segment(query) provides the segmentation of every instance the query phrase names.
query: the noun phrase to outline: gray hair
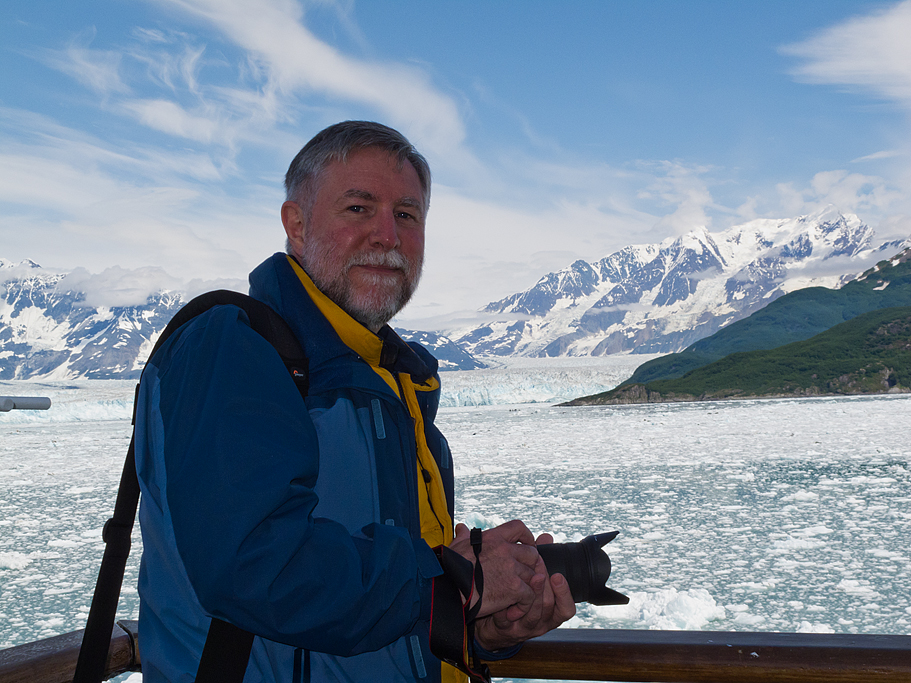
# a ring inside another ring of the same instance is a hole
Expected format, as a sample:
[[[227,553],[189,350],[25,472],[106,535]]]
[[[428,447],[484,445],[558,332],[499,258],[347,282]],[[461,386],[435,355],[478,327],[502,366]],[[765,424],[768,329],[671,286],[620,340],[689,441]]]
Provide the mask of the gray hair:
[[[431,173],[427,161],[400,132],[376,122],[360,121],[345,121],[328,127],[315,135],[300,151],[292,161],[285,177],[286,200],[299,203],[306,213],[310,214],[322,172],[333,161],[345,162],[352,151],[374,147],[382,149],[398,159],[400,164],[410,163],[417,173],[422,189],[425,215],[429,207],[431,184]]]

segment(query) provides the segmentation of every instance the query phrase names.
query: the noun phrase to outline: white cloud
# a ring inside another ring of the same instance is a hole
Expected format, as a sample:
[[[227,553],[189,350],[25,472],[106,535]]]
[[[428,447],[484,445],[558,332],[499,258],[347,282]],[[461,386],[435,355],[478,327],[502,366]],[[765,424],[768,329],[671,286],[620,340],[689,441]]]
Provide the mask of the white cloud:
[[[906,155],[905,153],[899,150],[883,150],[851,160],[851,163],[856,163],[868,161],[873,161],[898,157]]]
[[[128,86],[122,81],[119,69],[122,57],[119,52],[93,49],[89,47],[95,36],[95,30],[80,35],[64,50],[46,50],[36,55],[38,59],[48,66],[68,75],[98,94],[105,95],[130,92]]]
[[[877,261],[882,259],[884,255],[873,252],[868,254],[853,257],[844,255],[832,257],[823,261],[803,262],[796,262],[785,265],[788,271],[788,278],[794,278],[798,277],[806,279],[815,278],[825,278],[840,277],[846,274],[859,273],[874,265]]]
[[[448,187],[437,187],[427,229],[427,251],[423,280],[414,300],[402,314],[402,320],[426,319],[438,314],[440,309],[448,311],[482,307],[488,303],[531,287],[545,274],[565,267],[577,259],[597,260],[625,246],[648,231],[655,219],[650,216],[613,213],[600,207],[576,202],[566,198],[550,203],[509,204],[475,198]]]
[[[882,98],[899,102],[911,107],[911,0],[907,0],[865,16],[856,17],[821,31],[807,40],[780,48],[783,53],[806,60],[791,72],[799,79],[810,83],[842,85],[867,91]]]
[[[199,93],[199,86],[197,74],[205,51],[204,47],[184,43],[187,37],[181,34],[155,42],[155,46],[152,50],[147,46],[137,47],[128,52],[129,56],[145,66],[147,75],[156,82],[174,92],[184,88],[193,93]],[[167,46],[175,42],[183,43],[179,51],[173,52],[158,47],[162,43]]]
[[[907,114],[911,111],[911,0],[903,0],[821,30],[806,40],[780,48],[783,53],[799,58],[801,62],[791,73],[801,82],[841,86],[898,104]],[[895,136],[894,146],[856,158],[851,163],[877,162],[877,168],[885,177],[853,173],[843,170],[832,170],[816,174],[807,187],[796,187],[793,183],[777,185],[781,207],[787,214],[808,213],[827,203],[833,204],[843,211],[856,213],[878,228],[882,235],[903,222],[897,217],[911,215],[911,134],[906,125]]]
[[[149,129],[179,138],[176,145],[138,144],[146,130],[123,142],[68,130],[22,112],[19,135],[4,135],[0,109],[0,200],[5,202],[0,222],[6,254],[102,270],[114,262],[125,268],[162,263],[177,278],[241,275],[282,244],[276,210],[281,201],[280,174],[306,130],[365,110],[401,129],[425,152],[447,187],[438,182],[430,215],[426,277],[407,315],[428,316],[440,311],[477,307],[532,286],[542,274],[565,267],[577,258],[593,261],[629,244],[656,242],[729,217],[790,216],[809,213],[829,202],[863,217],[894,214],[893,229],[900,230],[911,176],[902,181],[838,170],[751,196],[734,210],[718,206],[713,198],[722,170],[664,161],[616,167],[570,156],[557,142],[536,134],[520,112],[509,112],[536,145],[534,153],[491,147],[478,158],[469,150],[459,102],[435,85],[428,69],[353,57],[320,40],[307,26],[301,3],[294,0],[148,0],[155,5],[179,9],[220,32],[232,46],[210,33],[208,42],[175,28],[136,28],[120,51],[93,49],[91,35],[52,55],[56,67],[105,97],[100,112],[121,114]],[[839,41],[836,26],[791,49],[803,60],[801,79],[871,88],[883,96],[899,97],[902,88],[886,87],[902,80],[901,45],[893,40],[875,56],[862,53],[875,36]],[[844,65],[858,57],[881,76],[863,79]],[[879,22],[910,6],[908,2],[855,22]],[[855,161],[900,159],[901,152],[879,151]],[[349,19],[351,4],[331,3],[342,19]],[[355,22],[342,26],[358,42]],[[39,253],[24,251],[31,243]]]
[[[911,215],[905,214],[895,214],[884,217],[880,222],[877,229],[878,234],[882,239],[891,240],[907,240],[911,245]]]
[[[438,154],[466,154],[462,146],[465,135],[464,125],[454,101],[434,88],[424,72],[413,67],[396,64],[380,64],[352,58],[316,38],[304,24],[301,5],[291,0],[264,0],[253,5],[243,0],[158,0],[192,13],[218,28],[239,46],[254,53],[265,63],[276,86],[283,92],[311,92],[375,107],[394,125],[405,130],[424,148]]]
[[[718,208],[713,200],[708,186],[702,176],[711,169],[704,167],[693,167],[677,162],[664,161],[654,165],[660,174],[648,187],[638,193],[639,198],[655,201],[674,208],[672,212],[663,216],[654,226],[653,233],[662,237],[669,235],[678,236],[701,226],[710,229],[712,222],[707,210]]]
[[[207,280],[197,279],[186,282],[170,275],[161,268],[155,267],[145,267],[134,269],[126,269],[119,266],[112,266],[99,273],[91,273],[84,268],[79,267],[67,274],[57,285],[57,291],[74,291],[84,293],[85,297],[80,304],[89,307],[114,307],[135,306],[145,304],[149,296],[162,291],[175,291],[184,293],[188,298],[213,289],[230,289],[243,292],[248,291],[244,280],[234,279]]]
[[[248,181],[236,188],[220,184],[224,178],[209,156],[180,150],[174,152],[143,146],[121,147],[22,112],[0,108],[0,201],[5,210],[0,214],[3,257],[27,258],[65,268],[80,266],[99,270],[116,263],[128,268],[162,263],[178,277],[243,277],[260,259],[282,247],[282,232],[276,211],[281,202],[280,186],[264,187]],[[27,133],[21,129],[22,119],[28,119],[34,129]]]
[[[853,173],[843,170],[835,170],[816,173],[806,187],[798,188],[791,183],[778,185],[777,189],[781,206],[785,215],[795,215],[812,213],[829,205],[833,205],[843,212],[854,213],[866,218],[885,216],[889,211],[908,204],[907,192],[880,177]]]
[[[174,102],[160,99],[154,100],[134,100],[123,104],[124,108],[136,114],[138,120],[149,127],[169,134],[205,143],[219,142],[221,137],[217,134],[223,129],[217,119],[217,114],[211,112],[209,116],[198,116],[191,114]]]
[[[57,290],[83,292],[86,298],[80,303],[88,307],[109,306],[132,306],[144,304],[149,296],[157,291],[180,289],[180,281],[170,276],[161,268],[148,267],[134,270],[126,270],[117,265],[106,269],[96,275],[80,267],[73,270],[57,284]]]
[[[45,50],[35,55],[43,63],[70,76],[93,92],[104,96],[99,108],[125,115],[151,129],[206,145],[216,144],[232,151],[239,141],[268,138],[276,124],[292,121],[290,99],[280,103],[277,86],[264,68],[248,58],[235,65],[226,63],[224,56],[207,56],[206,46],[193,37],[180,31],[137,28],[132,31],[133,42],[116,50],[91,47],[96,32],[91,31],[76,38],[70,46],[62,50]],[[232,70],[236,86],[217,85],[210,79],[200,79],[203,68],[211,69],[205,75]]]

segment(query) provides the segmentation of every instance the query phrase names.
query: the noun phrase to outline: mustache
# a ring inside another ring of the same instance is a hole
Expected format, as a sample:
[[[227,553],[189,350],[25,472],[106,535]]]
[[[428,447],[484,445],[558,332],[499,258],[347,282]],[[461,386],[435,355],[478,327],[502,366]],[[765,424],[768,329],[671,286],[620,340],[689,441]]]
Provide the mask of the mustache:
[[[354,266],[368,266],[390,268],[407,272],[413,268],[413,264],[403,255],[397,251],[391,251],[387,252],[370,252],[353,256],[347,263],[347,268],[349,269]]]

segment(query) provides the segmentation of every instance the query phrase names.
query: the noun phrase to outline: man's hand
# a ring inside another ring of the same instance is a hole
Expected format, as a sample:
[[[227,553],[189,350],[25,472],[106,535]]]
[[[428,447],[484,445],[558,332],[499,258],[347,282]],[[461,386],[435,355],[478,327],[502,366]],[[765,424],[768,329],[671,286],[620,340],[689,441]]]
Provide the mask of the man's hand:
[[[534,536],[520,520],[514,520],[483,532],[480,558],[484,580],[484,587],[478,619],[502,611],[514,621],[534,608],[538,592],[531,587],[533,583],[542,584],[547,578],[543,563],[536,549]],[[456,528],[455,538],[449,547],[474,563],[476,558],[469,539],[470,531],[466,525],[460,523]],[[472,594],[472,607],[477,601],[478,595]]]
[[[491,651],[511,646],[550,631],[574,616],[576,609],[568,584],[562,575],[556,574],[548,577],[542,560],[539,556],[534,576],[530,582],[535,598],[528,610],[523,614],[517,616],[516,606],[490,615],[475,622],[475,636],[479,644],[487,650]],[[543,534],[537,538],[537,545],[554,542],[550,534]]]

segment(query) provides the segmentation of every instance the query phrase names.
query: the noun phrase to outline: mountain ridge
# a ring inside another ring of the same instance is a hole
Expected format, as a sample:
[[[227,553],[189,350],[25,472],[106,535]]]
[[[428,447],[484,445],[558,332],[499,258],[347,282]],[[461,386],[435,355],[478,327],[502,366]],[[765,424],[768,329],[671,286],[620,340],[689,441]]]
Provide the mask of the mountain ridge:
[[[814,214],[790,219],[759,219],[715,233],[701,227],[658,244],[630,245],[593,263],[577,260],[565,269],[544,275],[535,286],[488,304],[483,311],[490,322],[421,332],[396,328],[404,340],[424,342],[441,360],[441,369],[478,369],[503,356],[578,356],[620,353],[665,353],[678,351],[747,316],[789,292],[811,285],[837,286],[910,241],[876,241],[874,231],[856,216],[828,207]],[[138,375],[155,338],[188,295],[174,290],[161,290],[132,306],[94,306],[80,288],[86,280],[43,269],[31,260],[16,264],[0,258],[0,379],[134,378]]]
[[[48,272],[30,259],[17,264],[0,258],[0,379],[138,379],[156,339],[174,314],[190,298],[185,292],[162,290],[149,295],[143,304],[123,306],[94,306],[86,304],[86,293],[66,287],[66,273]],[[439,361],[442,370],[483,368],[487,366],[444,336],[435,333],[396,329],[405,341],[417,341],[430,348]]]
[[[771,349],[732,353],[719,360],[693,370],[678,378],[657,380],[643,384],[624,385],[603,393],[579,398],[561,405],[580,406],[738,399],[852,395],[887,393],[911,393],[911,306],[878,309],[862,314],[809,338]]]
[[[737,352],[771,349],[788,343],[805,339],[861,314],[882,308],[911,305],[911,246],[894,256],[879,263],[839,289],[815,287],[796,290],[779,298],[747,317],[728,325],[712,335],[697,341],[682,351],[651,360],[640,366],[624,384],[644,383],[679,377],[690,371]]]
[[[814,214],[790,219],[759,219],[715,233],[701,227],[679,237],[656,244],[628,246],[592,263],[579,259],[565,269],[546,274],[533,287],[491,303],[482,309],[489,322],[444,331],[473,354],[534,356],[601,355],[612,353],[665,353],[679,351],[791,291],[813,285],[836,287],[901,245],[902,241],[875,242],[875,232],[853,214],[842,214],[831,206]]]

